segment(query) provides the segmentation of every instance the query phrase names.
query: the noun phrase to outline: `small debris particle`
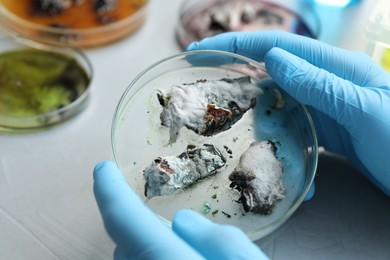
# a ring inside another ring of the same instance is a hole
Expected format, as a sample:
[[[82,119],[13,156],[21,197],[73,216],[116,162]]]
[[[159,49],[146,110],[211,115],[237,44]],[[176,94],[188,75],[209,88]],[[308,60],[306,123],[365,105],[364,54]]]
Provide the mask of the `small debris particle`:
[[[217,198],[217,194],[213,194],[215,195],[212,195],[212,199],[216,199]]]
[[[233,142],[236,142],[238,139],[238,137],[234,137],[233,140]]]
[[[219,212],[219,211],[220,210],[216,210],[211,213],[213,217],[214,216]]]
[[[268,116],[272,114],[270,113],[272,113],[270,109],[268,109],[266,111],[266,115]]]
[[[209,203],[204,203],[203,207],[202,207],[201,211],[203,214],[207,214],[211,211],[211,207]]]
[[[231,215],[223,211],[222,212],[227,218],[231,218]]]
[[[224,148],[228,154],[232,154],[232,150],[231,149],[230,150],[228,146],[224,145]]]

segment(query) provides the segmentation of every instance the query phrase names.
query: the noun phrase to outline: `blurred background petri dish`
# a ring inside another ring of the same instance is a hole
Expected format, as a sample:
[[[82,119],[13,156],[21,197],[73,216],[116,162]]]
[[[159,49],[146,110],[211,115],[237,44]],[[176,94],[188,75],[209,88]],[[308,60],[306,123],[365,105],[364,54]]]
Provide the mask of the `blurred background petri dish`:
[[[320,34],[321,24],[318,16],[312,6],[305,1],[291,0],[293,1],[273,0],[191,0],[185,0],[180,9],[179,21],[177,26],[176,35],[179,45],[184,49],[189,43],[222,33],[227,32],[257,31],[262,30],[282,30],[313,38],[318,38]]]
[[[6,0],[0,0],[0,24],[10,34],[18,34],[37,37],[46,43],[54,45],[70,45],[83,48],[96,47],[108,44],[130,35],[140,27],[146,18],[147,0],[108,0],[102,1],[84,0],[70,1],[72,0],[56,1],[26,0],[22,1]]]
[[[131,187],[145,203],[169,225],[176,211],[182,209],[192,209],[217,223],[234,225],[240,228],[253,240],[258,239],[268,234],[284,223],[296,210],[304,199],[314,178],[317,165],[318,150],[315,130],[310,115],[305,107],[280,90],[274,81],[269,77],[262,64],[235,54],[218,51],[191,51],[169,57],[147,68],[132,81],[121,98],[113,118],[111,135],[112,153],[113,160],[122,171]],[[185,128],[181,128],[179,137],[176,142],[170,144],[169,128],[161,125],[160,116],[162,109],[157,96],[159,90],[169,89],[172,85],[192,83],[201,80],[214,80],[224,78],[233,79],[248,75],[262,91],[257,98],[255,108],[249,111],[235,124],[228,130],[210,137],[201,136]],[[277,155],[284,167],[283,182],[286,189],[286,197],[276,204],[272,214],[264,215],[245,212],[241,204],[237,202],[240,196],[237,191],[229,187],[230,182],[228,176],[237,164],[240,156],[252,141],[270,140],[278,144]],[[178,156],[190,145],[200,146],[205,143],[211,144],[218,148],[227,160],[227,164],[217,173],[171,195],[153,197],[148,199],[145,195],[145,182],[142,171],[147,167],[159,156]],[[283,106],[275,106],[275,102],[279,99],[275,93],[281,93]]]
[[[81,110],[86,103],[89,92],[93,72],[90,61],[79,49],[68,47],[58,47],[46,45],[20,36],[16,37],[5,36],[0,38],[0,132],[23,132],[40,130],[69,118]]]

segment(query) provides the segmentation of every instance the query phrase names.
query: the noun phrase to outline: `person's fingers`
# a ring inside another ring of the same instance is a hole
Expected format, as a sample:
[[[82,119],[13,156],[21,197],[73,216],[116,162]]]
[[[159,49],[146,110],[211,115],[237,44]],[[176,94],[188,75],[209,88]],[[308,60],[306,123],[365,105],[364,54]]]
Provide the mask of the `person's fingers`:
[[[150,211],[143,203],[140,199],[129,187],[124,177],[117,167],[112,163],[108,161],[104,161],[98,164],[97,164],[94,170],[94,194],[101,213],[110,234],[112,234],[114,239],[129,235],[135,235],[147,233],[150,226],[157,226],[158,228],[165,229],[165,228],[156,215]],[[140,225],[134,225],[139,222]]]
[[[363,107],[362,98],[365,94],[363,89],[349,81],[340,78],[335,75],[313,65],[299,57],[279,48],[274,48],[269,51],[265,57],[265,62],[267,71],[277,84],[293,97],[302,103],[313,107],[329,116],[348,129],[352,129],[356,126],[353,122],[357,114],[360,114],[359,110]]]
[[[380,81],[384,78],[376,76],[385,72],[376,64],[366,55],[362,53],[340,49],[314,39],[287,32],[269,30],[271,31],[239,32],[241,33],[232,32],[221,34],[192,43],[188,46],[186,50],[200,50],[204,49],[219,50],[236,53],[253,59],[257,61],[264,61],[264,55],[274,47],[278,47],[306,60],[313,65],[320,67],[342,78],[347,79],[361,86],[380,85],[389,83]]]
[[[226,225],[219,225],[214,223],[197,213],[191,210],[182,210],[177,212],[173,220],[173,230],[185,241],[204,256],[207,259],[268,259],[266,255],[239,229],[235,227]]]
[[[112,163],[108,161],[103,161],[96,165],[93,175],[94,177],[94,194],[104,222],[107,231],[116,244],[121,250],[121,255],[125,255],[128,257],[142,257],[142,259],[153,259],[153,257],[160,257],[160,259],[183,259],[189,256],[199,260],[200,256],[183,241],[148,208],[144,204],[141,200],[129,187],[123,175],[117,167]],[[172,258],[173,256],[178,258]]]
[[[274,48],[265,55],[265,63],[268,72],[275,82],[293,97],[302,103],[310,106],[327,115],[332,118],[348,132],[353,143],[354,147],[354,152],[360,156],[359,159],[368,162],[373,162],[364,165],[371,173],[378,173],[383,171],[380,166],[387,159],[387,154],[383,153],[380,149],[367,153],[365,144],[375,144],[382,146],[386,146],[385,142],[390,142],[388,135],[389,124],[386,120],[386,115],[383,110],[390,102],[390,94],[389,87],[385,86],[381,87],[369,87],[363,88],[315,66],[300,58],[279,48]],[[370,126],[377,126],[371,129]],[[378,140],[383,140],[379,144]]]

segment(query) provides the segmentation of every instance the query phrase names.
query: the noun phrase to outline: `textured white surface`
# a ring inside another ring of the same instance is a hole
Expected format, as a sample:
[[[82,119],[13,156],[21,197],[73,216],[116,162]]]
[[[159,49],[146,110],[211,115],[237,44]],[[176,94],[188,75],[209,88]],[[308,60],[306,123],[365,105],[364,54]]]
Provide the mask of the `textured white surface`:
[[[164,100],[163,110],[160,116],[162,125],[170,128],[170,142],[175,143],[181,129],[184,125],[191,129],[196,129],[197,133],[204,134],[210,128],[207,122],[212,121],[211,119],[204,120],[208,112],[208,104],[213,104],[217,108],[227,109],[232,114],[228,104],[232,99],[242,110],[247,111],[251,106],[253,101],[260,91],[251,81],[249,77],[244,78],[237,78],[232,81],[220,80],[213,80],[197,82],[191,84],[173,85],[165,94],[162,90],[161,94]]]
[[[92,186],[92,169],[98,161],[110,158],[110,131],[111,121],[117,102],[130,81],[144,69],[155,62],[180,51],[174,33],[178,11],[182,0],[151,0],[148,19],[142,28],[130,37],[112,45],[85,51],[91,60],[95,74],[92,85],[92,94],[88,105],[84,111],[67,122],[42,132],[22,135],[0,134],[0,259],[112,259],[114,246],[104,229],[93,195]],[[313,199],[303,204],[287,223],[270,235],[257,242],[272,259],[390,259],[390,201],[343,160],[328,154],[321,154],[317,180],[317,191]],[[356,50],[364,50],[363,24],[375,1],[362,0],[360,4],[341,11],[336,9],[324,9],[320,14],[323,25],[321,40],[343,47]]]

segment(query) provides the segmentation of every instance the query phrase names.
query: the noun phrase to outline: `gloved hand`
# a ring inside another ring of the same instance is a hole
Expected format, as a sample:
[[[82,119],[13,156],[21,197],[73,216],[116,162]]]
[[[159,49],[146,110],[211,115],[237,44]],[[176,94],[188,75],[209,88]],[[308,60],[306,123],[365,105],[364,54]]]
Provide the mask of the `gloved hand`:
[[[254,244],[249,239],[241,230],[232,226],[215,224],[194,211],[188,210],[180,210],[174,217],[171,229],[158,218],[141,200],[130,188],[119,169],[112,162],[104,161],[95,166],[94,173],[94,194],[107,231],[117,246],[114,255],[114,259],[165,259],[169,260],[182,259],[261,259],[268,259],[260,249]]]
[[[349,161],[359,169],[390,197],[390,75],[365,54],[358,52],[345,50],[331,46],[316,40],[281,31],[262,31],[260,32],[230,33],[222,34],[193,43],[186,50],[212,49],[233,52],[251,58],[257,61],[264,61],[267,71],[277,84],[292,96],[302,103],[307,105],[315,124],[319,144],[329,151],[346,156]]]

